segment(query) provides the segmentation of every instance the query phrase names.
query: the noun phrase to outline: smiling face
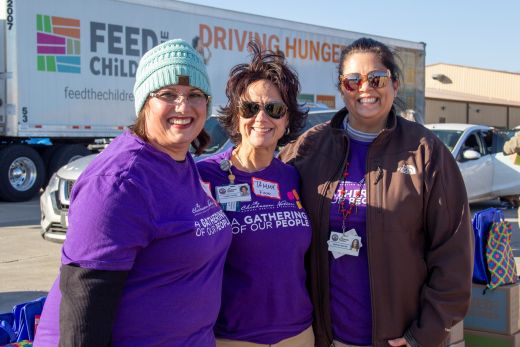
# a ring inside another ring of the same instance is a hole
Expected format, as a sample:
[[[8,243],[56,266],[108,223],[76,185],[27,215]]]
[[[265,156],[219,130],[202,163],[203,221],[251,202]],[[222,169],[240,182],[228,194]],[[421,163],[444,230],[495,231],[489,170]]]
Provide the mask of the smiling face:
[[[288,122],[288,118],[287,114],[279,119],[274,119],[267,115],[262,106],[259,112],[253,117],[248,119],[244,118],[239,115],[239,131],[241,135],[241,142],[240,147],[248,152],[260,149],[263,149],[274,152],[276,148],[278,140],[284,135]],[[284,103],[277,88],[269,80],[260,80],[250,84],[241,99],[244,101],[256,102],[262,105],[272,102]]]
[[[171,104],[157,97],[150,97],[145,105],[145,124],[146,134],[151,145],[168,154],[176,160],[183,160],[185,157],[191,143],[203,129],[206,118],[207,110],[207,105],[204,103],[196,106],[187,104],[186,98],[182,98],[182,102],[175,104]],[[166,92],[177,94],[187,95],[191,92],[203,93],[199,90],[189,86],[175,85],[171,85],[155,92],[159,94]]]
[[[377,132],[381,130],[385,127],[386,121],[398,89],[398,83],[389,79],[388,83],[383,88],[374,88],[370,87],[368,81],[364,81],[357,91],[348,91],[341,85],[342,96],[349,113],[349,124],[355,129],[367,132]],[[379,70],[386,71],[387,67],[383,64],[378,56],[373,53],[354,53],[347,56],[343,63],[343,75],[347,75],[353,73],[358,73],[366,76],[369,72]]]

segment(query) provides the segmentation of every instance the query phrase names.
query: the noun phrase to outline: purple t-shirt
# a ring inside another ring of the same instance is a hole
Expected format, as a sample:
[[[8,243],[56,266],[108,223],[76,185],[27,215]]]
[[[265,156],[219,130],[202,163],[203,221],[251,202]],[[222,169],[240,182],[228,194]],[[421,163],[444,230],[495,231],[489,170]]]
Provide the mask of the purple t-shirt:
[[[305,285],[306,273],[304,266],[304,256],[309,247],[311,239],[310,223],[299,199],[299,178],[296,169],[274,158],[272,162],[266,169],[253,173],[242,172],[234,167],[230,168],[236,177],[235,184],[248,183],[252,201],[241,202],[235,212],[225,211],[231,223],[233,237],[226,261],[224,275],[222,305],[215,329],[216,337],[265,344],[274,344],[283,339],[297,335],[312,324],[312,305]],[[197,164],[203,181],[208,182],[214,195],[216,187],[229,185],[228,173],[221,170],[219,166],[222,160],[230,157],[231,149]]]
[[[62,251],[62,264],[76,264],[84,268],[102,270],[129,271],[117,311],[112,333],[113,346],[215,346],[213,327],[220,306],[222,278],[225,255],[231,240],[231,229],[228,219],[213,199],[204,191],[193,159],[189,154],[184,162],[178,162],[126,131],[100,154],[94,160],[82,174],[74,186],[69,214],[70,227]],[[57,346],[59,335],[59,308],[61,297],[58,278],[48,296],[39,326],[35,346]]]
[[[361,195],[358,199],[357,208],[353,209],[352,213],[346,220],[346,231],[354,228],[361,239],[361,246],[358,256],[344,255],[336,260],[329,251],[330,267],[330,287],[332,326],[334,338],[346,344],[363,345],[372,345],[372,324],[370,290],[368,267],[366,228],[366,188],[363,179],[366,172],[366,157],[370,143],[350,139],[350,151],[348,157],[349,167],[346,188],[341,180],[336,191],[331,205],[330,216],[330,227],[332,231],[342,232],[342,218],[338,198],[340,197],[339,190],[345,188],[348,200],[354,199],[361,186]],[[350,201],[345,202],[345,208],[349,209]]]

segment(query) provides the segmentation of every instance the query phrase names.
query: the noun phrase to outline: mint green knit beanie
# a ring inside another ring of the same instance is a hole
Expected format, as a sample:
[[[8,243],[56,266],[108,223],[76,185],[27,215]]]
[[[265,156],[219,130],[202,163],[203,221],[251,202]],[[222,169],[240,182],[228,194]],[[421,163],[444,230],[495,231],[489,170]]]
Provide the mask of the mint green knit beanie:
[[[203,59],[191,45],[182,39],[174,39],[155,46],[144,54],[139,63],[136,74],[136,79],[134,87],[134,98],[136,115],[138,115],[142,108],[150,93],[169,85],[181,84],[184,85],[188,84],[191,86],[199,89],[207,95],[211,96],[211,92],[209,78]],[[208,102],[208,117],[211,112],[211,102]],[[179,83],[179,77],[181,77],[181,83]]]

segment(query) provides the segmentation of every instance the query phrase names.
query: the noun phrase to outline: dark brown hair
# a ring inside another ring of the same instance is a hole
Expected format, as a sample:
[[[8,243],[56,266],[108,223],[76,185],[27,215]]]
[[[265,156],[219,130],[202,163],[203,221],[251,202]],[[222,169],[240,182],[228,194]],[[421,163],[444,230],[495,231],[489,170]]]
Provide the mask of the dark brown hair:
[[[374,39],[364,37],[356,40],[344,48],[341,52],[338,68],[339,77],[343,75],[343,67],[345,60],[349,58],[352,54],[359,53],[373,53],[379,58],[381,62],[390,72],[392,81],[399,83],[402,78],[402,73],[396,61],[399,57],[396,53],[391,50],[388,46]],[[394,107],[403,108],[404,104],[400,99],[396,98],[394,100]],[[338,78],[337,88],[342,94],[341,85]]]
[[[295,137],[305,124],[308,110],[302,108],[302,105],[298,104],[297,97],[300,90],[300,84],[296,73],[286,62],[284,57],[269,50],[263,50],[258,42],[252,41],[248,43],[248,48],[252,53],[251,62],[246,64],[238,64],[231,69],[226,87],[227,104],[219,109],[220,116],[219,121],[228,134],[232,141],[236,144],[241,143],[241,135],[238,130],[239,116],[239,106],[241,101],[241,97],[246,93],[248,87],[253,83],[260,80],[268,80],[278,89],[283,101],[288,109],[288,125],[290,132],[288,135],[284,135],[278,142],[279,145],[283,144]]]
[[[148,98],[145,102],[143,107],[139,113],[137,118],[133,125],[129,126],[129,129],[136,135],[148,143],[150,142],[146,133],[146,113],[149,107]],[[196,138],[191,142],[191,146],[195,149],[195,155],[201,155],[210,142],[210,137],[208,133],[203,128]]]

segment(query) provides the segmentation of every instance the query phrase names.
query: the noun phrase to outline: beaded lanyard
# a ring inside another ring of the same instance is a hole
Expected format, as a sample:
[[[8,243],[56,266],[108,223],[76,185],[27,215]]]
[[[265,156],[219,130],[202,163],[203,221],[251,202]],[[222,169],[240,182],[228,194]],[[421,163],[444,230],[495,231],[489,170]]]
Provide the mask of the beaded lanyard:
[[[358,190],[355,194],[353,202],[350,203],[348,208],[349,209],[345,208],[346,194],[346,190],[345,188],[347,183],[347,179],[349,175],[348,169],[349,163],[347,162],[345,169],[342,175],[342,180],[339,184],[343,183],[343,187],[339,189],[339,195],[340,193],[339,199],[340,203],[339,204],[339,211],[342,215],[342,231],[345,235],[346,226],[346,222],[347,218],[351,215],[354,208],[358,206],[358,201],[360,198],[363,185],[364,185],[365,180],[364,176],[359,182],[359,186]]]

